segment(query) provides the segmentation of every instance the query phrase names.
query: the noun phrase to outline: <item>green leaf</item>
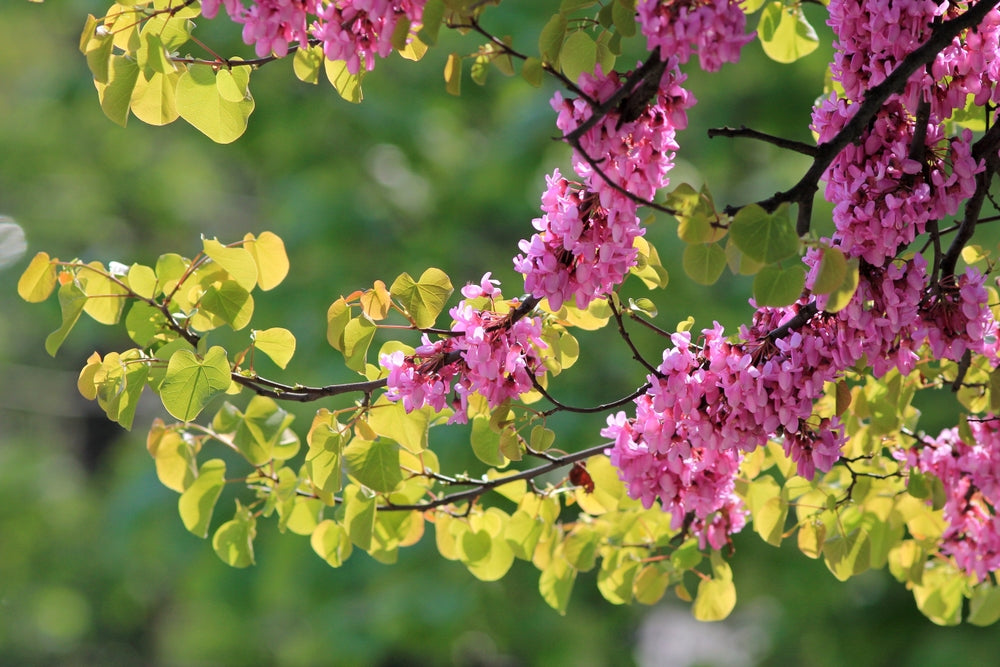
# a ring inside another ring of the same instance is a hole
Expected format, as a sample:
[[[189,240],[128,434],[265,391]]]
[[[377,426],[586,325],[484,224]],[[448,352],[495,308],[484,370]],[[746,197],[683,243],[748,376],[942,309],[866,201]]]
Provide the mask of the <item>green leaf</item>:
[[[563,72],[570,80],[576,82],[582,73],[593,73],[597,62],[597,46],[593,39],[584,30],[576,30],[567,37],[559,53],[560,65]]]
[[[776,265],[764,266],[754,279],[753,288],[754,297],[758,306],[780,307],[792,304],[801,296],[805,281],[805,268],[801,265],[796,265],[783,269]]]
[[[145,75],[151,76],[155,73],[165,74],[175,72],[175,67],[169,58],[160,35],[149,29],[154,26],[151,20],[141,32],[141,45],[136,54],[136,62]]]
[[[279,327],[274,327],[264,330],[252,330],[251,335],[255,349],[265,354],[280,368],[285,369],[293,356],[296,348],[296,341],[294,336],[289,330]]]
[[[636,32],[636,17],[635,3],[630,0],[614,0],[613,4],[612,15],[616,31],[624,37],[632,37]]]
[[[847,535],[835,535],[827,539],[823,548],[823,554],[828,568],[838,580],[845,581],[851,577],[870,568],[870,543],[868,531],[863,529],[855,529]]]
[[[328,79],[342,99],[355,104],[360,103],[363,99],[361,84],[365,70],[361,69],[357,74],[351,74],[347,68],[346,61],[337,61],[325,60],[325,71]]]
[[[732,220],[730,231],[733,240],[740,249],[751,258],[766,264],[771,264],[796,254],[799,248],[799,238],[795,231],[794,224],[789,215],[789,205],[783,204],[773,213],[769,214],[762,208],[754,203],[741,209]]]
[[[126,277],[126,281],[130,289],[137,295],[143,298],[152,299],[156,293],[156,275],[154,271],[151,267],[142,265],[135,263],[130,268]]]
[[[989,583],[983,583],[974,588],[970,599],[969,612],[967,620],[970,624],[983,627],[991,625],[1000,619],[1000,589]]]
[[[814,294],[828,294],[839,288],[844,282],[847,277],[847,258],[839,248],[824,246],[816,279],[813,288]]]
[[[237,103],[245,100],[248,94],[248,77],[239,76],[234,74],[237,70],[222,68],[218,71],[216,78],[216,84],[220,97],[227,102]]]
[[[114,39],[114,33],[100,25],[94,15],[89,15],[80,41],[81,51],[85,56],[90,70],[96,82],[107,83],[109,79],[111,57],[113,53]]]
[[[285,278],[289,272],[290,266],[283,240],[271,231],[265,231],[255,238],[251,233],[244,236],[244,249],[249,252],[255,263],[257,271],[257,284],[261,290],[268,291],[279,285]]]
[[[254,557],[253,540],[256,535],[256,520],[251,512],[237,503],[238,507],[235,518],[222,524],[213,535],[213,548],[222,561],[234,568],[245,568],[255,563]]]
[[[95,82],[102,110],[109,119],[122,127],[126,126],[132,97],[140,72],[140,68],[133,59],[123,56],[112,55],[107,83]]]
[[[163,485],[179,493],[183,493],[196,479],[198,472],[196,461],[196,454],[191,443],[187,440],[175,429],[166,429],[161,419],[157,419],[150,430],[147,439],[147,449],[154,460],[157,476]]]
[[[87,301],[87,297],[74,280],[61,285],[58,293],[58,297],[62,315],[62,323],[59,329],[48,335],[45,341],[45,349],[50,356],[54,356],[78,320],[84,309]]]
[[[597,585],[600,592],[605,599],[613,604],[627,604],[632,600],[634,579],[643,564],[627,550],[617,550],[611,557],[605,556],[598,574]]]
[[[542,533],[544,522],[541,517],[533,515],[522,510],[518,510],[509,519],[504,534],[504,538],[516,557],[525,560],[531,560]]]
[[[394,440],[410,452],[418,454],[427,449],[428,443],[428,432],[430,420],[434,413],[432,408],[427,407],[407,413],[401,401],[391,402],[381,395],[371,408],[368,417],[368,424],[377,434]]]
[[[233,280],[225,280],[220,285],[211,287],[206,290],[199,303],[200,309],[206,313],[217,317],[237,331],[247,327],[252,317],[254,309],[254,301],[251,294]],[[193,322],[192,325],[199,329],[200,322]]]
[[[352,370],[363,372],[367,363],[367,352],[376,330],[376,325],[365,316],[359,316],[348,321],[343,332],[343,352],[345,359],[345,365]]]
[[[943,626],[957,625],[961,622],[962,606],[966,587],[965,576],[948,565],[932,562],[925,569],[921,584],[913,587],[914,598],[920,611],[934,623]]]
[[[567,536],[563,544],[563,552],[566,559],[574,568],[581,572],[590,571],[596,564],[597,554],[602,535],[592,528],[584,524],[580,524]]]
[[[226,466],[224,461],[220,459],[211,459],[202,464],[197,477],[191,485],[181,495],[178,502],[179,511],[182,521],[187,529],[194,534],[203,538],[207,537],[209,526],[215,505],[224,487]]]
[[[131,429],[138,402],[148,377],[148,366],[141,351],[133,349],[120,354],[113,352],[106,356],[100,368],[94,375],[98,403],[110,419],[118,423],[127,430]]]
[[[285,431],[294,420],[294,416],[278,406],[276,402],[270,398],[256,395],[250,402],[238,423],[233,439],[234,444],[240,452],[252,465],[259,466],[271,461],[274,456],[274,450]]]
[[[791,63],[813,52],[818,46],[819,40],[815,31],[805,18],[800,5],[787,5],[780,1],[775,1],[766,6],[762,12],[757,32],[764,51],[772,60],[781,63]]]
[[[718,243],[687,245],[683,254],[682,262],[685,273],[698,284],[709,285],[713,284],[718,280],[726,266],[726,253]]]
[[[547,450],[553,443],[555,439],[555,432],[539,424],[533,427],[530,436],[529,442],[532,450],[539,452]]]
[[[232,279],[244,290],[248,292],[252,291],[256,285],[258,280],[257,263],[252,255],[247,249],[240,247],[226,247],[215,239],[203,239],[204,253],[227,272]]]
[[[498,467],[506,466],[508,462],[500,451],[500,434],[490,428],[490,418],[481,415],[473,418],[473,422],[471,434],[471,445],[477,458],[488,465]]]
[[[845,276],[843,283],[829,294],[821,308],[827,312],[834,313],[838,312],[849,305],[858,287],[860,278],[859,271],[859,262],[857,258],[853,258],[847,261]]]
[[[390,287],[390,294],[399,301],[417,328],[427,328],[433,326],[439,314],[443,309],[453,291],[453,287],[447,275],[439,269],[429,268],[420,277],[419,281],[414,281],[408,273],[401,274]]]
[[[421,19],[422,26],[418,34],[422,41],[427,44],[432,46],[437,43],[438,35],[443,22],[446,8],[443,0],[428,0],[424,7]]]
[[[352,552],[352,544],[345,528],[332,520],[326,519],[318,524],[312,533],[310,541],[312,547],[317,554],[333,567],[340,567]]]
[[[695,600],[692,607],[692,612],[695,618],[700,621],[716,621],[726,619],[735,607],[736,599],[736,591],[735,586],[731,580],[713,579],[701,579],[699,583]]]
[[[336,421],[335,416],[323,408],[318,412],[307,437],[309,446],[304,469],[310,480],[320,491],[329,494],[339,491],[342,485],[341,472],[343,449],[348,437],[347,429]]]
[[[562,48],[568,24],[566,17],[562,13],[557,13],[550,18],[542,29],[539,39],[539,51],[542,61],[555,65],[558,63],[561,48]]]
[[[185,422],[193,420],[212,399],[229,388],[231,382],[230,369],[225,349],[217,345],[208,350],[203,359],[197,358],[193,352],[185,349],[178,350],[170,357],[165,377],[159,389],[160,396],[165,408],[174,417]]]
[[[669,193],[665,205],[674,211],[679,224],[677,234],[682,240],[690,244],[711,243],[721,240],[726,234],[726,229],[718,225],[719,217],[715,210],[713,201],[706,185],[697,191],[687,183],[682,183]]]
[[[541,86],[544,72],[542,60],[534,57],[529,57],[524,61],[521,72],[522,78],[531,85],[536,88]]]
[[[200,66],[191,66],[183,73],[178,81],[176,91],[176,106],[180,116],[197,129],[217,143],[226,144],[236,140],[245,132],[249,116],[253,112],[255,104],[248,90],[246,98],[238,102],[233,102],[223,98],[216,83],[216,75],[211,68]]]
[[[446,83],[446,90],[450,95],[459,96],[461,93],[461,83],[463,62],[463,58],[458,54],[454,52],[448,55],[444,70],[444,79]]]
[[[639,603],[647,605],[656,604],[663,596],[670,582],[669,573],[652,563],[641,569],[635,578],[633,586],[635,598]]]
[[[344,507],[344,518],[343,522],[352,543],[367,552],[371,548],[376,512],[376,504],[374,496],[369,496],[361,487],[352,484],[346,488],[343,495]]]
[[[355,438],[345,449],[343,453],[349,467],[351,476],[368,488],[381,493],[388,493],[395,489],[403,480],[399,455],[399,446],[394,442],[384,439],[369,441]]]
[[[554,557],[542,572],[539,581],[539,590],[546,603],[562,615],[565,615],[577,573],[566,561],[558,557]]]
[[[638,264],[630,269],[630,273],[640,278],[648,289],[663,289],[668,285],[669,277],[667,270],[663,266],[657,251],[644,237],[637,236],[634,241],[634,245],[639,251]]]
[[[39,252],[33,258],[19,279],[17,289],[19,296],[24,300],[31,303],[44,302],[51,294],[57,284],[57,267],[54,260],[45,252]]]
[[[293,72],[298,79],[306,83],[318,84],[320,72],[325,60],[322,45],[317,45],[307,48],[299,48],[295,53],[293,59]]]

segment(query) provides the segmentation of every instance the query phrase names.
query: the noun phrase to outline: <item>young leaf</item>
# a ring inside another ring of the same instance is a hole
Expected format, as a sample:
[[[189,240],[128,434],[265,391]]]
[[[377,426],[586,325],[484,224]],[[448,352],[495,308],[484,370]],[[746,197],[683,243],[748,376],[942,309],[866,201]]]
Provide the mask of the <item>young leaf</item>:
[[[225,483],[224,479],[226,468],[225,462],[220,459],[211,459],[202,464],[197,477],[191,485],[181,495],[178,502],[179,513],[186,528],[195,535],[204,538],[208,536],[208,529],[214,509]]]
[[[754,297],[758,306],[780,307],[792,304],[800,297],[805,283],[805,268],[801,265],[793,265],[784,270],[775,265],[764,266],[754,279],[753,287]]]
[[[351,74],[347,68],[346,61],[337,61],[325,60],[325,72],[328,79],[342,99],[355,104],[360,103],[363,99],[361,84],[365,70],[361,70],[356,74]]]
[[[800,5],[788,5],[778,0],[767,5],[762,12],[757,33],[764,51],[772,60],[781,63],[791,63],[813,52],[818,46],[819,40],[814,29],[805,18]]]
[[[280,237],[269,231],[264,231],[256,239],[251,233],[244,236],[244,249],[250,253],[255,263],[257,271],[257,284],[261,290],[268,291],[280,284],[288,274],[290,266],[284,243]]]
[[[176,95],[176,106],[180,116],[197,129],[217,143],[225,144],[233,142],[245,132],[249,116],[253,112],[255,104],[248,90],[245,98],[235,103],[223,98],[216,83],[216,75],[211,68],[202,66],[191,66],[181,76],[177,84]]]
[[[699,583],[695,600],[692,608],[692,612],[695,618],[700,621],[717,621],[727,618],[735,606],[736,600],[736,591],[735,586],[731,580],[711,579],[702,579]]]
[[[685,248],[682,260],[684,271],[691,279],[700,284],[709,285],[713,284],[718,280],[726,266],[726,253],[718,243],[690,245]]]
[[[165,377],[159,388],[160,396],[164,406],[171,415],[184,422],[193,420],[211,400],[230,387],[230,369],[225,349],[216,345],[208,350],[203,359],[197,358],[193,352],[185,349],[178,350],[170,357]]]
[[[45,301],[56,287],[57,281],[57,266],[47,253],[39,251],[31,261],[19,279],[17,288],[19,296],[27,302],[34,303]]]
[[[238,508],[234,519],[226,522],[218,528],[213,537],[213,548],[221,560],[232,567],[239,568],[245,568],[255,563],[253,545],[253,540],[256,535],[256,520],[252,513],[238,504]]]
[[[542,571],[539,581],[539,590],[544,600],[554,609],[562,615],[565,615],[577,573],[564,559],[557,557],[552,559],[546,568]]]
[[[433,326],[439,314],[443,309],[453,291],[453,287],[449,278],[443,271],[435,268],[429,268],[420,277],[419,281],[414,281],[408,273],[401,274],[393,283],[390,288],[391,295],[399,300],[405,310],[418,328],[425,328]]]
[[[332,567],[339,567],[350,555],[353,548],[349,537],[344,527],[329,519],[326,519],[318,524],[312,534],[310,542],[314,551]]]
[[[780,261],[797,253],[799,246],[799,239],[788,211],[788,204],[783,204],[773,213],[768,213],[758,205],[752,204],[742,208],[733,218],[730,229],[733,241],[745,254],[758,261],[769,264]]]
[[[293,356],[296,348],[296,341],[294,335],[285,328],[275,327],[264,330],[252,330],[251,335],[255,348],[269,357],[280,368],[285,369]]]
[[[597,45],[587,32],[580,29],[571,33],[566,39],[559,53],[560,66],[565,75],[572,81],[577,81],[582,73],[593,73],[597,60]]]
[[[58,295],[62,316],[62,323],[59,329],[50,334],[45,341],[45,348],[50,356],[54,356],[78,320],[84,309],[87,301],[87,297],[74,280],[61,285]]]
[[[368,441],[355,438],[344,450],[344,457],[348,463],[351,475],[363,485],[377,492],[388,493],[394,490],[403,480],[399,457],[399,445],[386,439]]]
[[[223,246],[217,239],[203,239],[203,246],[205,254],[225,270],[234,281],[244,290],[248,292],[252,291],[258,282],[257,263],[251,253],[245,248]]]

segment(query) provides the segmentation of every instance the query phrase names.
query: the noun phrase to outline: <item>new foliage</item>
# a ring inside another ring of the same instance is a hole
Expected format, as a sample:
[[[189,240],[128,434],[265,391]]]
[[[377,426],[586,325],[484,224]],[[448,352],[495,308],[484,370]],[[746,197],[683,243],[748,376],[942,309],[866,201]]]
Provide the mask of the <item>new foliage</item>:
[[[357,548],[388,564],[431,525],[440,554],[487,581],[501,578],[519,558],[539,569],[539,593],[554,609],[565,612],[577,574],[598,568],[597,586],[610,603],[654,603],[671,589],[701,620],[723,619],[735,606],[732,535],[749,527],[775,547],[789,538],[843,581],[870,568],[888,567],[930,619],[943,625],[967,621],[986,625],[1000,618],[995,572],[1000,568],[1000,441],[993,412],[1000,407],[994,265],[988,252],[970,244],[978,225],[995,219],[991,185],[1000,162],[996,107],[1000,100],[1000,0],[947,2],[843,0],[826,1],[835,55],[812,115],[815,146],[745,129],[718,128],[711,134],[769,142],[812,159],[798,184],[757,202],[716,205],[708,189],[670,182],[680,131],[697,100],[685,86],[687,69],[719,70],[755,38],[778,64],[813,52],[819,41],[797,2],[716,0],[562,0],[534,40],[496,35],[488,27],[505,3],[464,0],[122,0],[86,22],[81,43],[106,115],[123,126],[130,115],[156,125],[182,118],[216,142],[231,142],[243,133],[254,105],[249,86],[252,69],[288,57],[304,82],[326,75],[342,98],[360,102],[362,78],[393,52],[418,61],[445,29],[465,34],[475,50],[447,57],[444,90],[458,95],[466,63],[480,85],[491,68],[536,86],[547,76],[558,83],[552,120],[572,154],[573,175],[554,170],[541,185],[541,212],[512,260],[525,283],[502,292],[489,271],[448,310],[454,286],[440,269],[396,277],[340,298],[327,311],[327,339],[359,381],[316,387],[262,377],[253,364],[257,352],[294,374],[295,336],[285,328],[253,329],[253,291],[275,289],[290,270],[283,243],[270,232],[228,243],[207,239],[193,259],[166,253],[152,266],[59,260],[39,252],[18,282],[22,298],[38,303],[57,291],[63,323],[45,342],[54,355],[82,314],[126,330],[135,348],[91,357],[80,375],[79,390],[128,428],[141,392],[152,389],[176,424],[155,420],[146,442],[162,483],[178,492],[181,521],[235,568],[253,564],[256,522],[271,517],[282,530],[306,536],[318,555],[336,568]],[[649,220],[677,226],[689,279],[711,285],[725,270],[754,275],[752,320],[732,333],[719,326],[662,330],[652,298],[667,287],[667,270],[644,235]],[[646,383],[604,406],[569,406],[548,390],[549,380],[579,360],[578,335],[611,325],[624,341],[620,353],[646,370]],[[911,403],[917,390],[951,387],[966,411],[952,430],[926,435]],[[191,37],[199,21],[217,16],[239,24],[255,58],[221,57]],[[433,428],[465,423],[480,470],[442,470],[433,446]],[[546,419],[557,412],[603,413],[608,425],[580,447],[562,444]],[[833,235],[814,234],[812,203],[821,185],[833,209]],[[628,334],[636,326],[662,334],[662,358],[646,360]],[[245,489],[223,520],[213,517],[222,487],[238,480]],[[311,424],[297,424],[281,404],[324,400]],[[227,349],[212,341],[221,326],[246,333],[243,345]],[[651,298],[624,299],[618,291],[626,279],[646,286]],[[640,62],[618,57],[629,48],[644,52]]]

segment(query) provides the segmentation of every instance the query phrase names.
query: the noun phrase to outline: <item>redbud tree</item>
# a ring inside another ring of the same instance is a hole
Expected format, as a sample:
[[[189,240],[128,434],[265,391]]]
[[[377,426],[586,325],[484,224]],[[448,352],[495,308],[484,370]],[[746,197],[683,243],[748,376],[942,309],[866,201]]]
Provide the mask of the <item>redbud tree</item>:
[[[205,239],[192,257],[166,252],[152,265],[33,257],[17,287],[29,303],[57,294],[63,322],[44,342],[53,356],[82,315],[125,330],[133,347],[90,357],[79,375],[79,391],[128,429],[143,391],[155,393],[171,419],[153,421],[146,441],[161,483],[178,493],[181,522],[234,568],[252,565],[258,521],[276,521],[280,531],[306,537],[319,557],[338,568],[358,549],[387,564],[405,547],[433,538],[442,557],[461,562],[480,581],[498,580],[520,559],[539,569],[539,593],[556,611],[565,612],[578,573],[597,569],[597,586],[608,602],[652,604],[668,593],[689,602],[698,619],[724,619],[736,604],[733,534],[751,530],[775,547],[788,539],[841,580],[886,566],[933,622],[989,624],[1000,618],[1000,422],[995,259],[972,239],[980,225],[999,219],[991,184],[1000,164],[1000,0],[824,0],[835,53],[811,114],[812,144],[746,128],[715,128],[709,135],[771,144],[809,159],[798,181],[752,202],[716,202],[708,189],[671,181],[678,139],[698,101],[686,85],[686,71],[738,67],[742,50],[757,39],[777,69],[813,51],[819,42],[798,1],[771,0],[562,0],[532,36],[498,34],[490,28],[507,9],[501,0],[121,0],[86,20],[80,41],[105,114],[123,126],[131,115],[156,126],[182,119],[218,143],[237,141],[255,108],[249,82],[256,69],[284,60],[305,83],[327,78],[341,98],[360,103],[363,80],[388,56],[419,61],[446,30],[460,33],[469,48],[448,55],[442,93],[458,95],[467,76],[481,85],[493,69],[537,88],[547,79],[559,88],[551,98],[553,134],[564,144],[573,173],[553,169],[539,186],[541,208],[510,257],[523,282],[501,286],[487,266],[481,279],[458,290],[439,268],[387,277],[369,286],[346,286],[326,312],[327,340],[358,381],[310,387],[294,381],[296,337],[287,328],[254,328],[254,291],[277,289],[290,269],[282,240],[268,230],[238,239]],[[725,272],[752,276],[752,317],[736,330],[688,319],[668,331],[653,302],[669,289],[669,275],[709,286]],[[559,395],[569,383],[592,382],[578,339],[607,326],[621,342],[605,352],[641,369],[646,382],[600,405],[572,405]],[[917,391],[952,390],[964,410],[951,429],[927,433],[912,402]],[[480,467],[456,470],[442,468],[433,436],[443,429],[462,429]],[[236,23],[249,50],[241,56],[220,56],[196,31],[207,20]],[[561,442],[549,418],[557,414],[599,414],[607,423],[585,442]],[[673,225],[686,246],[681,267],[664,267],[645,233],[649,225]],[[311,423],[295,423],[288,402],[317,404]],[[224,485],[241,487],[234,507],[216,507]],[[654,332],[660,344],[653,353],[633,340],[635,331]],[[832,221],[814,219],[817,196],[832,206]],[[283,372],[279,377],[257,372],[265,356]]]

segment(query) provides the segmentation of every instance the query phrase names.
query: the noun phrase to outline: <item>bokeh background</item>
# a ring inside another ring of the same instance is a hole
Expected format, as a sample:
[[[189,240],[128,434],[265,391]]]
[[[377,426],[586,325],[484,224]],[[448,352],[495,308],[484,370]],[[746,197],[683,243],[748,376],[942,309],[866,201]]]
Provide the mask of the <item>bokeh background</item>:
[[[289,63],[274,63],[253,74],[251,87],[258,103],[245,136],[230,146],[217,146],[181,121],[161,129],[132,120],[124,130],[102,116],[88,70],[76,46],[85,15],[105,12],[104,0],[3,0],[0,17],[0,213],[14,217],[26,230],[30,251],[20,262],[0,271],[0,665],[892,665],[989,664],[1000,648],[996,629],[936,628],[916,611],[910,594],[883,572],[868,573],[844,585],[789,545],[771,549],[750,534],[739,537],[733,563],[740,600],[732,618],[720,624],[696,624],[684,604],[668,598],[654,607],[613,607],[598,595],[594,573],[580,577],[565,617],[547,607],[537,592],[537,571],[520,561],[503,581],[486,585],[436,554],[432,536],[402,552],[397,566],[380,566],[361,552],[336,571],[315,556],[305,538],[278,534],[271,522],[260,523],[256,567],[235,571],[218,560],[209,544],[184,531],[176,512],[176,495],[160,485],[144,446],[144,427],[163,411],[153,400],[143,405],[129,434],[76,394],[75,377],[92,350],[120,349],[127,341],[83,319],[54,360],[44,353],[43,337],[60,323],[56,300],[34,307],[19,301],[14,285],[29,256],[42,249],[59,258],[152,263],[161,252],[197,253],[202,235],[228,241],[270,229],[285,239],[293,270],[283,286],[258,298],[254,327],[286,326],[298,337],[298,354],[282,380],[317,384],[351,379],[324,337],[326,307],[341,294],[437,265],[461,285],[491,270],[513,294],[520,286],[511,264],[517,241],[530,235],[545,172],[567,164],[568,150],[556,142],[549,93],[493,72],[482,89],[465,79],[461,99],[444,95],[442,69],[448,51],[473,52],[477,41],[450,35],[418,65],[391,58],[364,81],[365,103],[348,105],[328,85],[310,86],[294,80]],[[691,114],[673,182],[709,183],[719,203],[751,202],[792,184],[804,168],[802,159],[761,144],[705,138],[706,128],[740,124],[807,141],[810,104],[821,91],[830,44],[822,7],[808,6],[825,46],[794,66],[774,66],[753,43],[741,63],[710,77],[692,74],[689,84],[700,102]],[[666,329],[693,313],[700,327],[718,320],[730,327],[748,319],[747,281],[728,277],[710,289],[693,287],[683,276],[673,222],[661,217],[648,231],[674,281],[654,298]],[[643,372],[621,363],[622,345],[583,335],[584,360],[553,385],[569,403],[596,403],[634,388]],[[530,51],[551,3],[507,0],[502,11],[489,10],[484,24]],[[200,26],[200,36],[224,54],[248,54],[234,27],[216,20]],[[594,445],[602,419],[573,417],[559,422],[561,444]],[[942,422],[954,408],[949,396],[940,396]],[[656,341],[640,339],[654,358]],[[461,433],[443,442],[461,448]]]

